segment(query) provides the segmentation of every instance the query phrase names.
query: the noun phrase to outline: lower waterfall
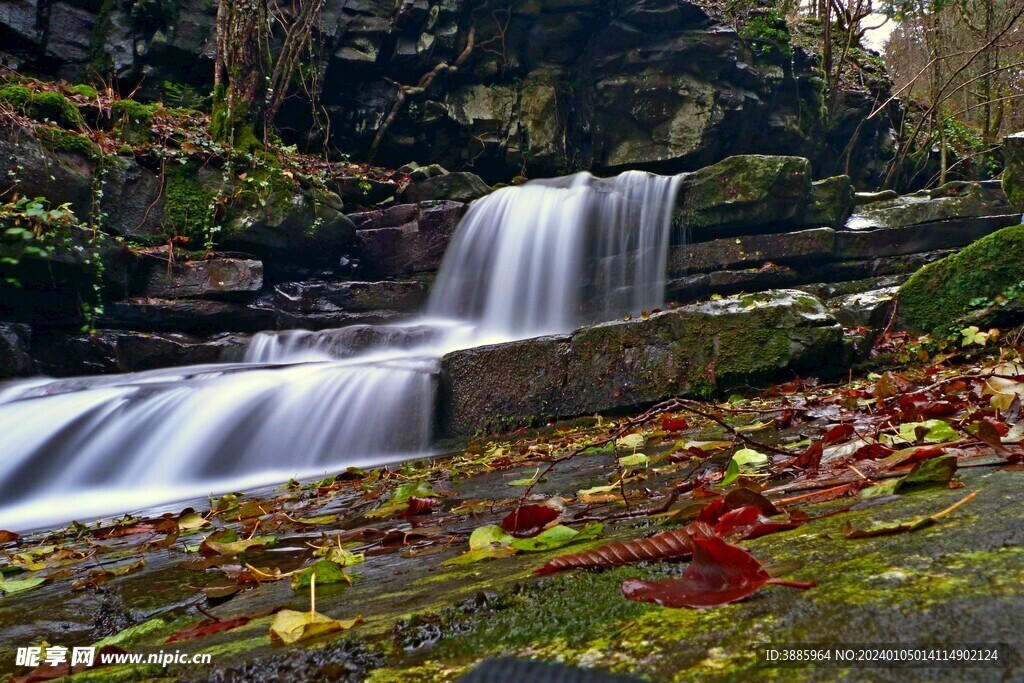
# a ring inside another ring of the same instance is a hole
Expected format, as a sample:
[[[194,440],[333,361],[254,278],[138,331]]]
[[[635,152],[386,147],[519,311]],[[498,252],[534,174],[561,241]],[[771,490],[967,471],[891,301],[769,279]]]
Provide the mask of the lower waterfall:
[[[242,361],[87,378],[25,380],[0,385],[0,528],[21,530],[158,506],[201,496],[333,472],[352,466],[375,466],[429,453],[435,412],[436,375],[440,357],[453,350],[571,330],[578,326],[655,308],[663,302],[672,213],[679,178],[632,171],[604,180],[585,173],[501,189],[473,203],[458,227],[445,256],[423,316],[401,324],[322,331],[265,332],[254,336]]]

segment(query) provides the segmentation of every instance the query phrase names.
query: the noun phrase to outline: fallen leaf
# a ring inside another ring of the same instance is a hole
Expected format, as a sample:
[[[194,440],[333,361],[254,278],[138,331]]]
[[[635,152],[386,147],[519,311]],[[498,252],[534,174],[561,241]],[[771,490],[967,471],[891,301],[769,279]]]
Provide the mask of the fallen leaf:
[[[521,538],[527,538],[538,535],[546,525],[556,519],[559,515],[558,511],[545,505],[524,505],[518,507],[506,516],[501,523],[501,528],[513,536]]]
[[[215,621],[205,621],[188,628],[178,631],[167,638],[166,643],[177,642],[196,638],[237,628],[249,623],[250,619],[247,617],[239,617],[232,619],[227,619]]]
[[[293,590],[309,588],[315,576],[316,585],[322,585],[344,583],[351,585],[352,580],[337,563],[324,559],[317,562],[294,575],[291,584]]]
[[[516,538],[511,541],[510,546],[518,551],[531,552],[553,550],[574,543],[599,537],[603,532],[603,523],[595,522],[586,525],[582,530],[578,531],[564,525],[560,525],[550,528],[531,538]]]
[[[361,617],[349,620],[336,620],[316,612],[300,612],[292,610],[281,610],[275,614],[270,627],[270,640],[278,640],[285,644],[290,644],[350,629],[362,621]]]
[[[682,559],[690,556],[692,552],[691,535],[686,531],[681,529],[658,533],[650,537],[623,542],[615,541],[587,551],[559,556],[552,559],[533,573],[540,574],[547,574],[574,568],[614,567],[644,561],[657,561]]]
[[[24,579],[0,581],[0,593],[8,595],[24,592],[35,588],[43,584],[47,579],[43,577],[33,577]]]
[[[693,558],[682,578],[653,580],[627,579],[622,585],[623,594],[629,599],[642,602],[652,602],[665,607],[678,608],[707,608],[742,600],[768,584],[786,585],[797,588],[811,588],[814,582],[801,583],[786,581],[774,578],[765,570],[759,561],[743,549],[713,536],[702,538],[693,537]]]

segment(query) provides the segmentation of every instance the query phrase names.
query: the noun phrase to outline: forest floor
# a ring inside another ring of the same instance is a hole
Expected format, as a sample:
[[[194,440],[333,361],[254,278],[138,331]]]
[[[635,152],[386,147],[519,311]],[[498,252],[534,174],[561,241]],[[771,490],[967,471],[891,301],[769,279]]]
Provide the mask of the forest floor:
[[[507,655],[561,662],[653,681],[1020,680],[1024,673],[1017,616],[1024,610],[1024,447],[1024,369],[1015,343],[968,337],[947,352],[898,333],[883,338],[874,372],[829,385],[797,380],[720,402],[668,401],[639,414],[587,418],[475,441],[455,454],[205,500],[173,513],[134,516],[24,535],[0,532],[3,558],[0,606],[0,670],[16,681],[44,681],[73,673],[72,680],[309,680],[456,681],[481,660]],[[892,645],[897,643],[965,645],[997,659],[907,667],[767,662],[765,649],[785,645]],[[96,646],[101,654],[173,652],[212,655],[210,664],[142,664],[17,666],[15,649]]]

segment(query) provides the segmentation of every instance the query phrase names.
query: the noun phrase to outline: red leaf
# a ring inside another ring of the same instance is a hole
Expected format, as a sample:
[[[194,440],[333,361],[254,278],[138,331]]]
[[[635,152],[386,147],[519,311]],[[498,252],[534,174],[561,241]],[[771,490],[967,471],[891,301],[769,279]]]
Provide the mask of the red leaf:
[[[675,530],[658,533],[651,537],[623,542],[615,541],[584,552],[557,556],[535,571],[536,574],[547,574],[573,568],[613,567],[643,561],[675,560],[689,557],[692,552],[692,535],[686,530]],[[689,529],[696,534],[706,534],[709,530],[705,525],[690,525]]]
[[[755,506],[747,506],[735,509],[723,514],[714,528],[715,535],[723,536],[737,535],[741,540],[751,539],[780,531],[789,530],[800,526],[800,522],[789,520],[772,520],[764,515]]]
[[[947,417],[955,414],[959,411],[960,407],[948,401],[937,401],[928,405],[921,409],[920,414],[921,418],[932,418]]]
[[[793,465],[802,469],[817,469],[820,465],[823,454],[824,442],[820,440],[816,440],[806,450],[806,451],[792,461]]]
[[[846,423],[834,426],[827,431],[824,437],[824,445],[830,445],[847,439],[855,433],[854,425]]]
[[[246,624],[251,620],[247,617],[236,617],[238,618],[215,621],[205,621],[188,628],[179,631],[171,635],[165,642],[170,643],[201,637],[215,633],[231,630],[242,626]]]
[[[622,585],[623,594],[629,599],[644,602],[651,602],[667,607],[707,608],[742,600],[771,582],[806,588],[813,586],[813,582],[805,584],[775,580],[764,569],[759,561],[740,547],[729,544],[716,537],[703,538],[693,538],[693,559],[682,578],[653,580],[627,579]]]
[[[433,497],[420,498],[413,496],[408,499],[408,509],[396,516],[401,517],[409,517],[429,512],[440,505],[440,499]]]
[[[907,449],[905,455],[901,457],[899,461],[890,464],[888,469],[905,466],[945,454],[945,448],[937,446],[920,446]]]
[[[501,521],[501,527],[511,535],[522,538],[528,538],[538,535],[546,525],[558,517],[560,512],[550,507],[542,505],[524,505],[512,511]]]
[[[688,429],[689,425],[686,419],[680,416],[662,415],[660,419],[662,429],[669,432],[676,431],[682,431]]]
[[[852,454],[853,460],[872,460],[887,457],[893,453],[892,449],[880,443],[872,443],[861,447]]]

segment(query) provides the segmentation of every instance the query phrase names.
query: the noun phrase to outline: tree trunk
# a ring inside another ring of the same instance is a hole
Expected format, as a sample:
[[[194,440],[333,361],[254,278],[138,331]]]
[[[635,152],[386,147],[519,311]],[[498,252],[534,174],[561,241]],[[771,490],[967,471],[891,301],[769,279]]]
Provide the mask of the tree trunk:
[[[215,81],[211,135],[215,140],[240,149],[250,150],[260,147],[264,138],[264,113],[267,102],[269,14],[267,0],[220,0],[216,22],[216,48]]]

